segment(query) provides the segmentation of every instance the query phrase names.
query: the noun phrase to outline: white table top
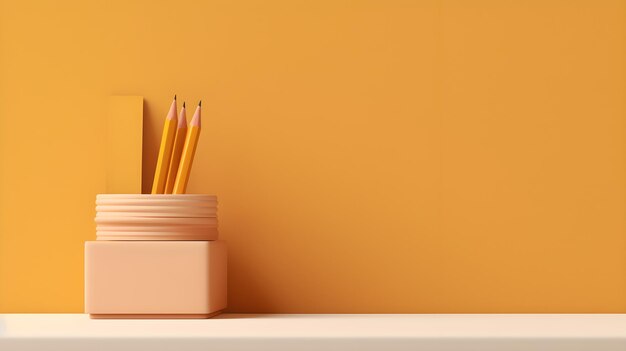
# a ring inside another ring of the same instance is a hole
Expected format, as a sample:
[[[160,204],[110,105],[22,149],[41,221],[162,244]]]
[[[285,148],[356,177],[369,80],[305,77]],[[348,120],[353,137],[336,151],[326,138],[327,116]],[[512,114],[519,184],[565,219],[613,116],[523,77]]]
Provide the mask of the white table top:
[[[212,350],[217,349],[240,350],[313,350],[317,349],[366,350],[605,350],[626,350],[626,314],[490,314],[452,314],[302,315],[258,314],[224,314],[212,319],[198,320],[91,320],[87,315],[77,314],[0,314],[0,350],[86,350],[98,346],[97,350]]]

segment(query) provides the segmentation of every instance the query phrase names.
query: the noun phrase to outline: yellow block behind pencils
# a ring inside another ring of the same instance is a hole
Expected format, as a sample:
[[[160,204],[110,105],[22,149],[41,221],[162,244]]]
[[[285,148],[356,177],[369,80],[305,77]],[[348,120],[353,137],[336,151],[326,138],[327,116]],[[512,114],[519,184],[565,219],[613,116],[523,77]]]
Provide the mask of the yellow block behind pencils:
[[[163,194],[165,189],[166,180],[172,153],[177,126],[176,105],[176,96],[175,96],[165,121],[159,152],[152,189],[152,194]]]
[[[178,117],[178,125],[174,142],[171,159],[169,167],[165,189],[165,194],[171,194],[173,190],[183,150],[185,143],[187,131],[186,110],[185,103],[183,103],[183,106]]]
[[[177,174],[173,192],[175,194],[185,194],[189,177],[201,128],[201,101],[200,101],[192,119],[187,134]]]

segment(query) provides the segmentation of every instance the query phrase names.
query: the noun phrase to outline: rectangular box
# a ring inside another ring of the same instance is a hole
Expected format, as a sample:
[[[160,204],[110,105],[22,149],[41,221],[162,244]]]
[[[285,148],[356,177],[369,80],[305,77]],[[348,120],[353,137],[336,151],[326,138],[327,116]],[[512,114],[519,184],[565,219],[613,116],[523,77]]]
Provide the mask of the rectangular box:
[[[142,177],[143,129],[143,96],[112,96],[109,100],[109,108],[107,117],[106,140],[106,193],[141,193],[142,189],[141,181]]]
[[[221,241],[87,241],[85,245],[85,312],[90,314],[92,318],[207,318],[226,308],[227,258],[226,243]]]

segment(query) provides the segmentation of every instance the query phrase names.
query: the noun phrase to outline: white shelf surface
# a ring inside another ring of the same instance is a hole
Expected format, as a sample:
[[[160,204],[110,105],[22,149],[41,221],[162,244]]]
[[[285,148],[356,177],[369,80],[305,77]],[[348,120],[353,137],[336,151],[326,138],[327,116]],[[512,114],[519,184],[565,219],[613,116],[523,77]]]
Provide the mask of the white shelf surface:
[[[526,350],[607,350],[626,351],[626,314],[362,314],[358,315],[234,314],[223,314],[212,319],[196,320],[93,320],[82,314],[0,314],[0,351],[23,350],[174,350],[178,351],[193,350],[392,350],[505,350],[509,351]]]

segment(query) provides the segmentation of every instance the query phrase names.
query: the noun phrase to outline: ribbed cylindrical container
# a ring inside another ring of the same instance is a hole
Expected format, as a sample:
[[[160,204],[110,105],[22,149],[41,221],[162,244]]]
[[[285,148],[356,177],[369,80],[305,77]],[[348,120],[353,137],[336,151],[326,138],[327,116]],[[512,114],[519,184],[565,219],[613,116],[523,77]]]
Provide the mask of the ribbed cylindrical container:
[[[96,228],[97,240],[205,240],[210,241],[218,239],[217,222],[217,196],[203,195],[133,195],[103,194],[96,197]]]
[[[96,241],[88,241],[85,245],[85,310],[94,318],[206,318],[218,313],[226,307],[226,244],[218,239],[217,200],[216,196],[191,194],[179,195],[120,194],[103,194],[96,197]]]

